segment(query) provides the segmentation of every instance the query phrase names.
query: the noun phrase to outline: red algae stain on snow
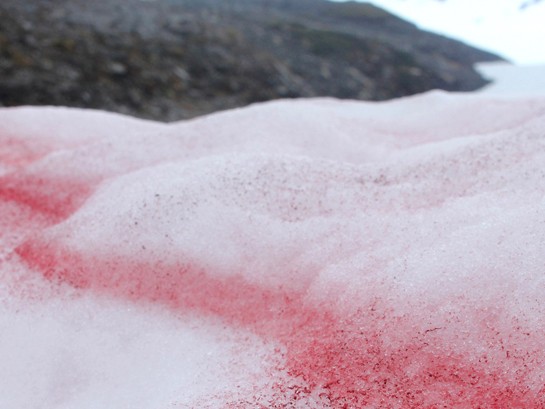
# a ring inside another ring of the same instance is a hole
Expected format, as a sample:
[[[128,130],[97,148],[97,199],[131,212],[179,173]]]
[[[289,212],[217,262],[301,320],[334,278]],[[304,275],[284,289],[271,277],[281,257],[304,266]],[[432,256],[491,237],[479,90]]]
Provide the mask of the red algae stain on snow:
[[[29,144],[27,141],[7,135],[4,133],[0,132],[0,164],[17,167],[23,166],[38,160],[51,151],[45,146],[39,145],[36,140]]]
[[[14,202],[30,208],[35,212],[51,216],[56,221],[60,221],[76,211],[92,192],[92,188],[81,182],[67,178],[54,178],[43,176],[31,176],[19,173],[12,173],[0,178],[0,200],[10,202]]]
[[[438,338],[430,342],[423,335],[407,332],[407,338],[403,343],[389,344],[385,342],[388,336],[398,331],[407,331],[407,324],[386,317],[379,321],[377,316],[357,317],[352,324],[339,324],[340,318],[306,328],[298,336],[288,340],[288,364],[291,372],[302,376],[311,387],[323,388],[332,406],[338,408],[366,407],[391,408],[542,408],[545,402],[540,395],[530,391],[526,385],[504,375],[500,369],[490,365],[470,362],[468,356],[453,353],[443,346]]]
[[[120,259],[105,260],[68,252],[53,242],[34,240],[21,245],[16,252],[28,263],[50,279],[68,282],[74,286],[133,300],[158,302],[177,310],[190,311],[221,317],[230,325],[243,327],[284,346],[285,371],[302,382],[298,385],[277,385],[276,396],[265,407],[289,407],[302,396],[317,395],[332,408],[416,408],[521,408],[530,409],[545,408],[545,392],[530,389],[526,377],[537,368],[520,365],[517,377],[510,377],[501,365],[490,364],[485,355],[475,358],[451,351],[441,339],[438,329],[420,332],[409,310],[405,317],[393,317],[378,293],[374,305],[361,306],[359,313],[343,317],[325,305],[316,305],[305,301],[304,294],[271,288],[264,288],[247,282],[242,276],[214,277],[193,265],[169,265],[162,263],[138,263]],[[481,336],[490,336],[491,322]],[[241,402],[238,407],[255,407]]]

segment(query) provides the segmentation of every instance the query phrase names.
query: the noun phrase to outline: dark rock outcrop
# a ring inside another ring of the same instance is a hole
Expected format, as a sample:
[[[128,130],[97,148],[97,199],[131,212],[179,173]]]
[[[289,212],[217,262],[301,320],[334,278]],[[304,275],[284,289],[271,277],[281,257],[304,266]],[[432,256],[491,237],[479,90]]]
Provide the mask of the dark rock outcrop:
[[[497,60],[496,56],[443,37],[422,31],[413,25],[369,4],[352,2],[334,3],[323,0],[105,0],[44,0],[33,2],[2,0],[0,7],[0,106],[48,104],[98,108],[161,120],[175,120],[274,98],[325,96],[374,100],[383,100],[435,89],[471,91],[486,83],[473,69],[474,62]]]

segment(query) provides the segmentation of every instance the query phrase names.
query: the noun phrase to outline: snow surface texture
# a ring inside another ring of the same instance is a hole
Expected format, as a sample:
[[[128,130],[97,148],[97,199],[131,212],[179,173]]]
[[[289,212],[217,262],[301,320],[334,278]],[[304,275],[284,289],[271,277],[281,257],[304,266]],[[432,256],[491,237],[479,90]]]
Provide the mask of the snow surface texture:
[[[516,66],[506,63],[483,63],[477,65],[476,69],[485,77],[493,82],[478,92],[484,92],[490,95],[533,96],[545,95],[545,65],[541,65],[521,67]]]
[[[384,103],[344,102],[327,99],[271,102],[167,126],[98,112],[47,108],[10,108],[0,113],[0,408],[35,408],[376,408],[545,408],[545,98],[433,93]]]

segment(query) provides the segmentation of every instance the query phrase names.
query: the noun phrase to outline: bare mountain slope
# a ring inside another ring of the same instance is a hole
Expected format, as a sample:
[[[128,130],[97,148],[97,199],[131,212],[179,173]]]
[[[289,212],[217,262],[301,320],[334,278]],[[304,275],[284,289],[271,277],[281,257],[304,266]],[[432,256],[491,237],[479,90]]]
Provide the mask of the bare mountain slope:
[[[486,83],[472,67],[475,62],[496,60],[500,58],[455,41],[419,30],[413,25],[369,4],[352,2],[334,3],[323,0],[146,0],[42,0],[38,2],[3,0],[0,7],[0,105],[51,104],[100,108],[154,119],[175,120],[264,100],[286,97],[332,96],[346,98],[381,100],[422,92],[433,88],[467,91],[481,87]]]

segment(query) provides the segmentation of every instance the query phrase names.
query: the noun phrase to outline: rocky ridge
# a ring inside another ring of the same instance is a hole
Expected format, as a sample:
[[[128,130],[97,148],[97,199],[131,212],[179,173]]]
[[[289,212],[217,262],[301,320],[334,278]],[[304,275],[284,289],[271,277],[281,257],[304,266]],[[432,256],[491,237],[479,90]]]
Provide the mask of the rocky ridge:
[[[2,0],[0,11],[0,105],[63,105],[103,109],[157,120],[172,121],[270,99],[324,96],[370,100],[384,100],[436,89],[455,91],[472,91],[487,83],[472,67],[477,62],[499,60],[498,56],[475,49],[453,40],[419,30],[416,26],[369,4],[352,2],[340,3],[318,0],[150,0],[44,0],[37,2]]]

